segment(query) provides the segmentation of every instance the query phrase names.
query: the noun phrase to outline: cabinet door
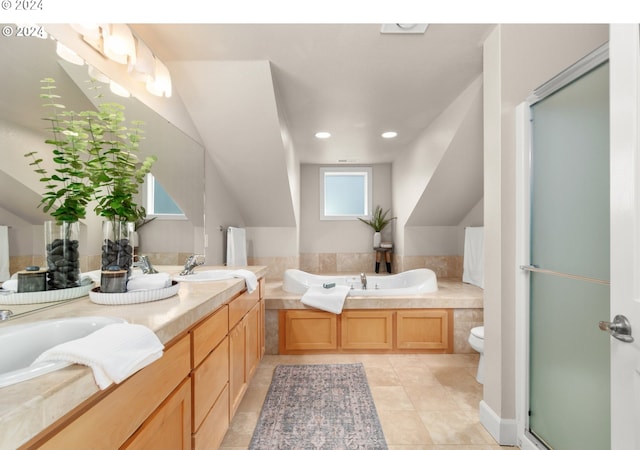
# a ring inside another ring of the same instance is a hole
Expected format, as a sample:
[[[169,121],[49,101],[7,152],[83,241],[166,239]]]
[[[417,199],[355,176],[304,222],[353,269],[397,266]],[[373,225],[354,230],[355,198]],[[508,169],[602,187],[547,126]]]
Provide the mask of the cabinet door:
[[[290,310],[286,311],[282,311],[280,317],[280,353],[285,354],[291,352],[309,350],[337,350],[338,346],[337,331],[337,316],[332,313],[320,311],[300,310]]]
[[[260,304],[256,304],[249,313],[245,316],[246,336],[246,370],[245,379],[247,383],[250,381],[257,367],[260,360],[261,349],[260,330]]]
[[[341,345],[343,349],[352,350],[391,350],[393,347],[393,311],[381,310],[376,310],[372,311],[343,311],[341,319]]]
[[[187,379],[170,395],[140,428],[121,448],[129,450],[138,449],[161,449],[184,450],[190,449],[191,441],[191,390],[190,381]],[[127,414],[123,409],[122,413]]]
[[[243,319],[230,331],[229,336],[229,395],[230,399],[229,412],[229,417],[232,418],[239,404],[246,389],[246,331],[246,324]]]
[[[397,311],[397,349],[414,349],[431,350],[438,353],[452,353],[453,349],[453,315],[450,310],[428,309],[418,310]]]

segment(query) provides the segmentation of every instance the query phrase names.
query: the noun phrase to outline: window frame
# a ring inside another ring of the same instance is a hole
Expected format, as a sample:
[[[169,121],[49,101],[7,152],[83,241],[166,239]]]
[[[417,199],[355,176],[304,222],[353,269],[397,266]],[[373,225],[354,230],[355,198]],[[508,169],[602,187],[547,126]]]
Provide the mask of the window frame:
[[[367,219],[371,217],[373,206],[373,168],[370,166],[324,166],[319,168],[319,208],[320,220],[327,221],[354,220],[361,218]],[[365,188],[364,197],[365,215],[359,214],[330,215],[326,214],[325,193],[325,184],[326,176],[339,173],[344,174],[351,173],[365,176]]]
[[[164,213],[159,213],[155,212],[155,177],[151,172],[145,175],[143,200],[145,207],[147,217],[154,217],[161,220],[187,220],[186,214]]]

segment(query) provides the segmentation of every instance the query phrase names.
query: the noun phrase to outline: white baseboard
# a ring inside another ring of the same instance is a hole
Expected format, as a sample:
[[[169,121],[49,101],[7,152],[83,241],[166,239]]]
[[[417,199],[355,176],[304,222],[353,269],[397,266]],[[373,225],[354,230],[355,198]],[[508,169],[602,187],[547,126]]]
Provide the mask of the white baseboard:
[[[483,399],[480,403],[479,413],[480,421],[482,424],[492,436],[500,445],[514,446],[518,444],[517,439],[517,425],[515,419],[503,419],[496,414]]]

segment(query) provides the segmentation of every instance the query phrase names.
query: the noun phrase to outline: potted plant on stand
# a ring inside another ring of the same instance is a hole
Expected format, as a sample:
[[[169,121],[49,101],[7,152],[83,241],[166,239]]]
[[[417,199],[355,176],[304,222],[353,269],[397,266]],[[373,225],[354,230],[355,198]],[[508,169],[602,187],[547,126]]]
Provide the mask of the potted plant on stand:
[[[50,124],[51,138],[44,141],[53,146],[51,157],[55,173],[51,174],[43,165],[44,159],[35,151],[23,155],[33,161],[28,165],[33,166],[35,172],[41,176],[40,180],[45,186],[45,191],[38,206],[51,215],[53,220],[45,222],[45,234],[46,256],[48,268],[48,289],[59,289],[80,286],[79,235],[79,221],[86,218],[86,208],[94,193],[94,188],[86,168],[86,161],[88,157],[88,145],[86,129],[86,122],[82,116],[71,111],[66,111],[64,106],[56,100],[60,98],[55,92],[54,79],[48,78],[42,80],[40,97],[45,100],[44,108],[51,108],[51,113],[45,118]]]
[[[390,211],[388,208],[385,212],[378,204],[374,210],[371,219],[358,218],[359,220],[368,225],[374,230],[373,241],[373,248],[377,249],[381,247],[381,232],[390,222],[397,217],[387,217]],[[378,273],[380,261],[376,259],[375,273]],[[385,263],[387,263],[387,272],[391,273],[390,264],[390,260]]]

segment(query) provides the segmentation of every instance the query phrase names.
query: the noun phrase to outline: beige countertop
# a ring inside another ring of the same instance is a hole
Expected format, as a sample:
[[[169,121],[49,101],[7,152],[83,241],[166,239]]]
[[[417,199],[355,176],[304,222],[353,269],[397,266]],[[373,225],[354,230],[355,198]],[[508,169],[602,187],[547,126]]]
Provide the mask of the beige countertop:
[[[447,308],[459,309],[470,308],[483,308],[484,291],[479,287],[465,283],[458,279],[438,279],[438,291],[432,293],[389,297],[368,296],[364,297],[347,297],[344,304],[344,309],[382,309]],[[301,294],[293,294],[282,290],[282,282],[271,282],[266,285],[265,304],[266,309],[310,309],[300,302]]]
[[[166,344],[231,299],[245,288],[244,279],[238,278],[209,282],[181,282],[177,294],[169,298],[152,302],[128,305],[101,305],[91,302],[88,296],[10,320],[0,325],[4,326],[65,317],[94,316],[109,316],[122,318],[132,323],[146,326],[155,332],[161,342]],[[73,365],[64,369],[0,389],[0,449],[13,449],[26,442],[41,431],[100,391],[94,380],[91,368],[79,365]],[[176,275],[182,270],[182,266],[156,266],[156,270]],[[254,272],[258,278],[263,277],[268,269],[264,266],[244,267]],[[196,271],[214,269],[233,269],[228,267],[201,266]]]

